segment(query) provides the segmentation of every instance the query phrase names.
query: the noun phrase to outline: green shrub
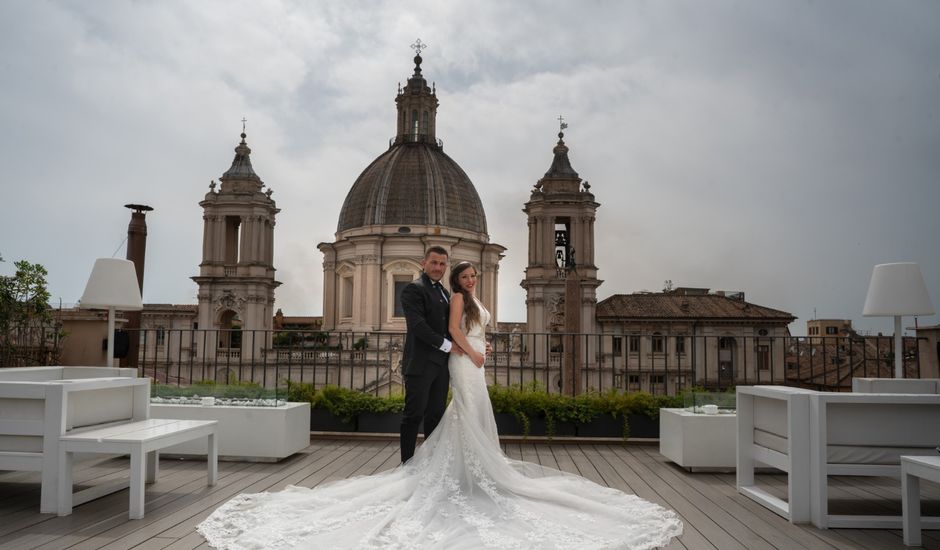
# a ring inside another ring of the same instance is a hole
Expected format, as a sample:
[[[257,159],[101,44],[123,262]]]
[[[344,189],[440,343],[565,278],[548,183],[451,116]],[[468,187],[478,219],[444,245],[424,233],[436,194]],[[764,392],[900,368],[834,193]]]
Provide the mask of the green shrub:
[[[518,420],[525,436],[529,434],[531,418],[540,417],[545,419],[547,433],[550,438],[554,436],[558,422],[587,423],[601,415],[608,415],[623,422],[623,438],[629,437],[629,415],[645,415],[652,419],[658,418],[660,407],[679,407],[682,403],[682,397],[654,396],[644,392],[622,392],[615,389],[602,393],[587,392],[576,397],[546,392],[536,382],[523,385],[503,386],[495,384],[488,387],[493,412],[511,414]],[[346,421],[363,412],[383,413],[387,412],[398,413],[404,410],[404,396],[400,394],[382,397],[336,386],[326,386],[316,390],[312,384],[295,383],[287,381],[287,401],[311,402],[311,407],[325,409]]]
[[[287,386],[288,401],[310,402],[312,408],[326,409],[331,413],[347,422],[357,415],[363,412],[384,413],[398,413],[404,410],[404,395],[394,395],[387,397],[381,397],[358,391],[329,385],[319,389],[315,389],[312,384],[293,383],[288,381]]]

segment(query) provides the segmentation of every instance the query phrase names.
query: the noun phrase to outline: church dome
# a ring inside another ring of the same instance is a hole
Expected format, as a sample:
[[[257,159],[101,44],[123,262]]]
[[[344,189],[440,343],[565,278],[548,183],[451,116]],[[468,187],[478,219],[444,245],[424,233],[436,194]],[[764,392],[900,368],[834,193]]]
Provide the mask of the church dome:
[[[405,142],[395,144],[373,161],[361,174],[348,193],[339,216],[338,231],[373,225],[395,225],[400,226],[423,225],[447,227],[482,233],[487,231],[484,209],[478,194],[466,173],[436,144],[419,141]]]
[[[405,87],[399,86],[397,97],[397,133],[388,150],[377,158],[363,171],[346,196],[339,218],[337,231],[341,232],[352,229],[377,225],[410,226],[433,226],[463,230],[485,234],[487,229],[484,209],[478,194],[468,176],[453,159],[443,152],[441,141],[436,138],[436,116],[438,104],[435,87],[429,87],[422,74],[420,50],[423,46],[419,40],[416,45],[415,68]]]

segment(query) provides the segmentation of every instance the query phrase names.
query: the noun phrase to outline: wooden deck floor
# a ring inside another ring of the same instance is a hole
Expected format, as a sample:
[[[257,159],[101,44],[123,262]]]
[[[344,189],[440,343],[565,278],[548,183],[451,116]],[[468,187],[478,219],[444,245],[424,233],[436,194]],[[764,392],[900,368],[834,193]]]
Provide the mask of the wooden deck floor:
[[[277,464],[220,462],[219,484],[211,489],[205,485],[205,463],[195,460],[161,460],[161,474],[156,484],[147,487],[145,520],[127,520],[128,494],[125,490],[75,508],[71,517],[38,514],[39,474],[0,471],[0,549],[184,549],[209,548],[193,528],[215,508],[237,493],[277,490],[289,484],[313,486],[323,482],[395,467],[398,460],[397,442],[315,439],[306,450]],[[879,549],[904,548],[899,530],[820,530],[808,525],[795,526],[735,492],[733,474],[689,473],[666,461],[652,445],[625,445],[508,443],[504,445],[508,455],[582,475],[604,485],[629,491],[678,511],[685,523],[684,535],[667,548],[739,550],[780,549]],[[885,513],[900,510],[899,481],[887,478],[836,478],[831,483],[831,507],[835,513]],[[128,465],[126,457],[78,464],[75,474],[76,484],[89,485],[126,476]],[[940,516],[940,486],[924,483],[926,511]],[[765,475],[760,478],[784,496],[786,478],[782,475]],[[940,531],[925,531],[924,547],[940,550]]]

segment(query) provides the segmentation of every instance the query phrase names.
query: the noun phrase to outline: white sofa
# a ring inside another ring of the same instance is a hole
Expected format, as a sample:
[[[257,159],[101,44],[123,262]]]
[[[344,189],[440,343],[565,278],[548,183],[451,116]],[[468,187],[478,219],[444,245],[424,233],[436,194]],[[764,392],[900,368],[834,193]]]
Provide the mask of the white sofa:
[[[738,491],[795,523],[809,521],[818,527],[879,528],[901,528],[901,516],[836,516],[828,513],[828,475],[861,476],[900,476],[900,455],[935,455],[940,438],[940,394],[879,394],[824,392],[774,386],[738,387],[738,454],[737,481]],[[788,472],[789,503],[755,486],[754,469],[756,464],[766,464]],[[930,529],[940,525],[936,518],[925,518],[924,524]]]
[[[852,379],[852,391],[856,393],[890,393],[913,394],[940,394],[940,379],[886,378],[857,378]]]
[[[937,456],[936,448],[940,442],[940,394],[881,394],[818,392],[810,397],[810,422],[812,521],[818,528],[873,528],[898,529],[902,527],[902,516],[865,516],[831,515],[828,511],[828,475],[854,476],[890,476],[900,478],[900,456]],[[934,529],[940,527],[940,517],[923,519],[925,528]]]
[[[737,459],[736,470],[738,491],[794,523],[808,522],[811,518],[810,481],[809,397],[814,391],[782,386],[738,386],[737,391]],[[788,500],[783,500],[755,484],[755,470],[760,465],[767,465],[788,473]]]
[[[0,369],[0,469],[42,472],[40,512],[55,513],[57,504],[58,446],[60,437],[74,429],[116,422],[147,418],[149,414],[149,379],[136,378],[136,369],[115,369],[104,367],[31,367],[27,368]]]

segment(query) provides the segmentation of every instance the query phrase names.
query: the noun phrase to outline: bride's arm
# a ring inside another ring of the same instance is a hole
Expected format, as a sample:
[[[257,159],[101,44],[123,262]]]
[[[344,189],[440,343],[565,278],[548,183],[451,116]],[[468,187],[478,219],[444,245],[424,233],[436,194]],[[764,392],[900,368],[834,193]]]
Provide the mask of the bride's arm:
[[[463,295],[455,292],[450,301],[450,308],[448,328],[451,338],[455,344],[465,351],[473,363],[479,368],[483,366],[484,360],[484,356],[475,350],[469,343],[466,336],[460,326],[460,322],[464,306],[464,302]]]

